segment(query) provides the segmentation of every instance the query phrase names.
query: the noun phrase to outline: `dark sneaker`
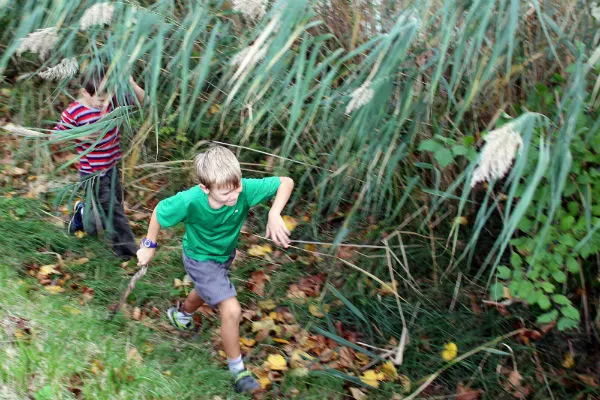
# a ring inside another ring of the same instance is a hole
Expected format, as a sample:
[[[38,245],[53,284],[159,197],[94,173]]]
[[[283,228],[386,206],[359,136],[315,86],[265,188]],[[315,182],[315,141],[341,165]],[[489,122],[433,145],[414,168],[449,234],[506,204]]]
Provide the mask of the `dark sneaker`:
[[[68,232],[73,235],[75,232],[84,230],[83,219],[83,210],[85,205],[84,201],[79,200],[74,203],[73,210],[73,214],[69,222],[68,227]]]
[[[192,315],[187,315],[179,311],[179,307],[172,307],[167,310],[167,315],[170,322],[174,327],[180,330],[185,331],[189,331],[193,329],[194,325],[193,319]]]
[[[243,393],[254,392],[261,389],[261,385],[252,375],[250,371],[245,369],[234,376],[234,384],[235,390],[239,393]]]

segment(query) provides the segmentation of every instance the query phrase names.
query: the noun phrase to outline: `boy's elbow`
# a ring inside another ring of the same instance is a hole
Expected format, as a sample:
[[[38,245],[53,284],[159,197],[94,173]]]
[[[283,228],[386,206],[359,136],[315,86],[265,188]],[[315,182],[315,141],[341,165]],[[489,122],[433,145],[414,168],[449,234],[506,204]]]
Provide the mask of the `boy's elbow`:
[[[288,177],[279,177],[280,181],[281,184],[285,184],[285,185],[293,187],[294,186],[294,182],[292,178]]]

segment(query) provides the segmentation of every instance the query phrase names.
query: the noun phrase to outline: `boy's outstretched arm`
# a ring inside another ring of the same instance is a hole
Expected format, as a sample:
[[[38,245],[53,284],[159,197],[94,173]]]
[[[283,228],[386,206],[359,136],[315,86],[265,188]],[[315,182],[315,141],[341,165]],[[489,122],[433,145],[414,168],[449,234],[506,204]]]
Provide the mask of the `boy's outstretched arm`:
[[[280,183],[274,200],[269,212],[267,225],[266,238],[270,237],[278,245],[280,245],[286,248],[290,246],[290,241],[289,237],[290,233],[286,227],[281,215],[281,213],[288,201],[294,187],[294,181],[288,177],[279,177]]]
[[[146,238],[151,240],[152,242],[157,243],[157,239],[160,229],[161,228],[156,215],[156,207],[152,214],[150,221]],[[140,266],[148,264],[154,257],[157,248],[149,248],[141,247],[136,254],[138,262],[137,265]]]
[[[129,76],[129,81],[133,89],[139,104],[143,106],[145,100],[146,94],[143,88],[140,87],[135,81],[132,76]]]

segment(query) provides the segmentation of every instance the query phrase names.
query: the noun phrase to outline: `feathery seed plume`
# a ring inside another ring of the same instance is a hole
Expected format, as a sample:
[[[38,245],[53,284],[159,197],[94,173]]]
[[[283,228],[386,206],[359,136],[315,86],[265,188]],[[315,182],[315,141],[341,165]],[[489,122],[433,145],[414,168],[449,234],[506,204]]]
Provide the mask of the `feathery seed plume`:
[[[263,17],[266,11],[262,0],[233,0],[233,9],[242,13],[247,19],[252,20],[259,19]]]
[[[46,58],[49,53],[56,45],[59,39],[57,30],[54,26],[49,28],[41,29],[31,33],[26,37],[22,39],[16,52],[19,56],[24,52],[30,52],[37,53],[42,60]]]
[[[349,114],[353,111],[365,105],[370,102],[374,95],[374,91],[371,87],[371,82],[367,81],[357,89],[351,94],[352,99],[351,99],[346,108],[346,114]]]
[[[473,187],[479,182],[494,179],[499,179],[505,176],[511,167],[518,148],[523,148],[523,140],[518,131],[516,131],[514,123],[507,123],[501,127],[490,132],[485,138],[485,144],[481,153],[481,157],[472,177],[471,187]]]
[[[111,23],[114,11],[114,6],[108,2],[103,3],[99,3],[95,4],[86,10],[83,15],[80,21],[80,29],[84,31],[94,25],[108,25]]]
[[[42,78],[46,80],[60,80],[70,78],[74,76],[77,72],[79,68],[76,58],[64,58],[59,64],[44,71],[37,74]]]

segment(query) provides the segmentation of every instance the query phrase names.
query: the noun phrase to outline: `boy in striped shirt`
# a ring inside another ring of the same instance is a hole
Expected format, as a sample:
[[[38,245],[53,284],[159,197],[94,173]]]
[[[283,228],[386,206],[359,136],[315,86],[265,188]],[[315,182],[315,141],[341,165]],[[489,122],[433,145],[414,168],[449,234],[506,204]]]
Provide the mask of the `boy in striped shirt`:
[[[99,130],[87,136],[75,139],[79,158],[79,171],[81,183],[84,188],[88,199],[92,199],[92,204],[85,204],[82,200],[75,203],[74,212],[69,224],[69,232],[73,234],[77,231],[83,230],[89,234],[97,234],[101,223],[110,234],[115,254],[123,259],[129,259],[136,254],[138,247],[123,208],[122,189],[118,164],[121,158],[120,135],[119,125],[115,125],[110,129]],[[79,98],[68,107],[61,115],[61,120],[54,129],[60,131],[95,123],[114,110],[115,98],[104,91],[105,79],[105,70],[101,68],[89,72],[84,76]],[[144,103],[145,91],[130,77],[129,81],[140,104]]]

